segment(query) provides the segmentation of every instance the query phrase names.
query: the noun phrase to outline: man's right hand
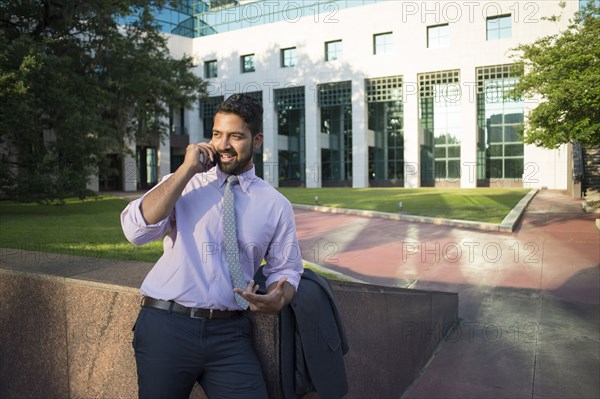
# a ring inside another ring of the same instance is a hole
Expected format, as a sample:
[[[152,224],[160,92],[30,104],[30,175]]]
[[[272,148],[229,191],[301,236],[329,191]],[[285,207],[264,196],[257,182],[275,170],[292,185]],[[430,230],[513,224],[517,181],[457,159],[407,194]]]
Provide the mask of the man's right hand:
[[[183,164],[166,180],[153,190],[149,192],[143,200],[140,209],[145,221],[149,224],[154,224],[166,218],[171,212],[178,198],[189,181],[195,174],[204,172],[212,168],[208,162],[213,160],[213,165],[218,158],[218,154],[211,142],[205,143],[191,144],[187,146]]]
[[[184,160],[182,167],[186,168],[189,174],[193,175],[199,173],[205,172],[212,168],[216,163],[218,155],[217,151],[211,143],[203,142],[204,143],[190,144],[187,146]]]

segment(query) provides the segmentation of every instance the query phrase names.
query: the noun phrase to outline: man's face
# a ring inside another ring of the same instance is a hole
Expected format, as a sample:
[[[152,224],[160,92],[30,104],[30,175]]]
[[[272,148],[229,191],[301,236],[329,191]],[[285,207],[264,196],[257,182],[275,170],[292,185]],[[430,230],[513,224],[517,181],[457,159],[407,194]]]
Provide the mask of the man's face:
[[[213,133],[211,142],[218,154],[217,161],[221,170],[226,173],[236,175],[243,173],[251,169],[253,165],[253,158],[254,148],[258,148],[262,143],[263,133],[258,133],[253,139],[250,131],[243,119],[239,116],[235,114],[228,114],[219,112],[214,116]]]

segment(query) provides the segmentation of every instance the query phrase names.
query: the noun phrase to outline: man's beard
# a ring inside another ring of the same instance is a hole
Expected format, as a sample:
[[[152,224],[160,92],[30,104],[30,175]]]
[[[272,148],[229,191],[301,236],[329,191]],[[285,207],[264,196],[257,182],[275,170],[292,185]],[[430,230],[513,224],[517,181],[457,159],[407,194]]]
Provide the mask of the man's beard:
[[[243,158],[240,158],[238,153],[234,151],[232,152],[228,152],[226,153],[235,156],[235,161],[230,162],[223,164],[219,156],[218,163],[220,168],[224,173],[233,175],[237,175],[242,173],[247,170],[248,165],[251,163],[254,155],[254,148],[251,146],[251,150],[247,157]]]

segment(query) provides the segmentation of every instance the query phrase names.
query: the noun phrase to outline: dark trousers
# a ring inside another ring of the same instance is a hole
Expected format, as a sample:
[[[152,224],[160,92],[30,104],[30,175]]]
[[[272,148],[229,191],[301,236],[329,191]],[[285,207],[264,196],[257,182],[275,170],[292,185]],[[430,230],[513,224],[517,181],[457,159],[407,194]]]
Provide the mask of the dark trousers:
[[[139,398],[188,398],[196,381],[200,384],[209,399],[222,398],[226,399],[243,398],[252,399],[267,398],[266,389],[260,365],[251,344],[251,321],[243,316],[226,319],[193,319],[188,316],[151,308],[142,308],[135,325],[133,344],[137,366],[139,393]]]

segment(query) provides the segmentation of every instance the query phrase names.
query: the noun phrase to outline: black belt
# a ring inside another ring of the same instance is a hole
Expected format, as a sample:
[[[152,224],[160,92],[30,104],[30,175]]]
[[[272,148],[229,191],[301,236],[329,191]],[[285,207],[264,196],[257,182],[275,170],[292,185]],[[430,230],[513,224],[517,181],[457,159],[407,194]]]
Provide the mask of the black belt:
[[[173,301],[168,301],[160,300],[149,297],[144,297],[142,301],[142,306],[145,307],[154,308],[175,313],[187,315],[192,318],[215,319],[225,319],[239,316],[243,313],[240,311],[224,311],[220,310],[186,307]]]

